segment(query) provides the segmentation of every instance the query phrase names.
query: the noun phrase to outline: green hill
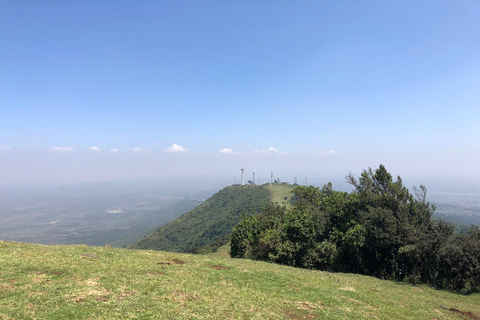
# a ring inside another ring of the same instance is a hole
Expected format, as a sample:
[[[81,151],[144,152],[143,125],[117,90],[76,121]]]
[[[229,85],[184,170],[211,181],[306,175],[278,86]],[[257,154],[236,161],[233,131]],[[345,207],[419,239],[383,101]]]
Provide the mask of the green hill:
[[[281,205],[289,205],[292,194],[293,186],[289,185],[263,184],[265,185],[230,186],[223,189],[194,209],[165,225],[129,246],[130,249],[147,249],[177,252],[210,252],[227,243],[229,234],[244,214],[257,213],[265,205],[271,202]]]
[[[480,294],[460,295],[423,286],[417,286],[353,274],[321,272],[256,261],[155,251],[81,246],[50,246],[5,242],[0,242],[0,319],[239,319],[480,319]]]

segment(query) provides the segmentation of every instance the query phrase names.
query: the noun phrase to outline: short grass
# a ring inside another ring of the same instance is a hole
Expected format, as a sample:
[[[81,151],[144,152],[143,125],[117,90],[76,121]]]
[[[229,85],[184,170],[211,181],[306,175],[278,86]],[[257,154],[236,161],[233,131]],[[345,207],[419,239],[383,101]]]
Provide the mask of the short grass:
[[[357,275],[322,272],[299,269],[268,263],[228,258],[152,251],[80,246],[50,246],[5,242],[0,242],[0,319],[477,319],[480,315],[480,294],[463,296],[422,286],[414,286]]]
[[[292,192],[295,186],[291,185],[269,184],[265,185],[266,188],[270,194],[270,201],[275,204],[283,206],[290,207],[291,205],[291,201],[293,194]]]
[[[205,255],[213,258],[225,257],[226,258],[230,257],[230,242],[218,248],[217,251],[216,251],[212,253],[207,253],[209,254]]]

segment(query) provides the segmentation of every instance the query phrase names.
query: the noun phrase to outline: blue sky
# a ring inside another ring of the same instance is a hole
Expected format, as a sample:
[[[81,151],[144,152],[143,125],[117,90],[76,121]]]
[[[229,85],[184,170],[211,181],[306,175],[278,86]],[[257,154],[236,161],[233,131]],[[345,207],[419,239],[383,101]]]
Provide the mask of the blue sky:
[[[265,169],[273,165],[279,170],[347,173],[383,163],[400,175],[480,177],[478,166],[480,148],[480,1],[195,1],[0,1],[0,169],[0,184],[39,182],[73,182],[80,180],[127,178],[151,174],[157,176],[180,172],[188,174],[194,162],[198,172],[222,174],[244,163]],[[110,157],[112,148],[128,162]],[[169,169],[152,169],[159,162],[168,164]],[[236,154],[220,154],[225,147]],[[107,167],[120,169],[103,175]],[[76,173],[63,180],[66,171]]]

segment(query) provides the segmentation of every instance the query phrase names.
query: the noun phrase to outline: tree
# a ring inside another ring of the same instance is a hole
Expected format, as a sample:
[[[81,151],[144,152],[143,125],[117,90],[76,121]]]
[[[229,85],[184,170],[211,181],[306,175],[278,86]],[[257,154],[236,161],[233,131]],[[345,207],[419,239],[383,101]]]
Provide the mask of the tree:
[[[321,188],[297,186],[294,190],[295,206],[290,209],[272,205],[264,207],[260,214],[246,217],[235,227],[231,236],[231,256],[271,261],[292,266],[335,271],[352,272],[376,276],[381,278],[430,283],[434,286],[460,292],[470,292],[480,289],[480,230],[473,227],[469,235],[456,235],[452,226],[431,220],[435,207],[426,202],[427,188],[422,185],[418,188],[413,188],[413,194],[404,186],[400,176],[394,180],[384,166],[380,165],[377,169],[364,170],[358,179],[351,173],[345,178],[355,189],[350,193],[334,191],[330,182]]]

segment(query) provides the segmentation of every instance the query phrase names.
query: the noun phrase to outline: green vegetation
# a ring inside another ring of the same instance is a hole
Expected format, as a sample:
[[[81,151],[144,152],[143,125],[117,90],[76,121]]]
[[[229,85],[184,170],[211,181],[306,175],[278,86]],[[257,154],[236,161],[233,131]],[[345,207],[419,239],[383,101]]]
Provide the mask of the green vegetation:
[[[333,191],[330,183],[321,189],[312,187],[298,187],[294,190],[296,202],[291,209],[272,205],[265,207],[262,214],[245,217],[234,229],[231,236],[231,256],[271,261],[292,266],[315,269],[358,273],[386,279],[403,280],[415,283],[428,283],[436,287],[464,293],[480,290],[480,229],[473,226],[468,234],[457,234],[453,226],[430,219],[435,208],[426,202],[426,187],[414,188],[414,196],[403,185],[400,176],[394,181],[383,165],[375,170],[365,170],[358,180],[351,174],[346,178],[356,189],[351,193]]]
[[[264,185],[265,189],[266,188],[270,195],[270,202],[277,205],[283,206],[290,207],[292,203],[292,198],[293,194],[292,194],[294,187],[291,185],[269,184]]]
[[[260,212],[262,207],[273,201],[283,205],[287,205],[292,196],[293,186],[275,185],[250,185],[246,186],[228,186],[191,211],[174,220],[129,246],[130,249],[147,249],[177,252],[204,253],[215,251],[219,247],[226,244],[233,227],[239,222],[242,216]]]
[[[422,285],[416,286],[353,274],[333,273],[303,269],[256,261],[153,251],[81,246],[50,246],[5,242],[0,242],[0,319],[249,319],[477,319],[480,315],[480,294],[474,294],[465,296],[437,290]]]

